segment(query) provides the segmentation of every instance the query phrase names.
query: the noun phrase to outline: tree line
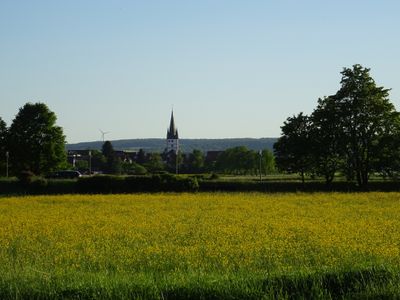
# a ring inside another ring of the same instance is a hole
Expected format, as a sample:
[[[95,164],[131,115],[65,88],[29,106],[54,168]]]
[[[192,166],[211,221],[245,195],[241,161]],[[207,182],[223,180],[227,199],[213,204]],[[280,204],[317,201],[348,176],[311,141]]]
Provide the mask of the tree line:
[[[37,175],[45,175],[50,172],[58,170],[74,168],[86,172],[93,170],[107,174],[140,174],[164,172],[197,174],[208,172],[213,172],[244,175],[251,174],[268,173],[274,171],[274,158],[272,152],[267,149],[259,152],[254,151],[243,146],[231,148],[220,152],[216,159],[208,160],[205,153],[196,149],[189,153],[178,152],[146,153],[142,150],[138,152],[134,160],[119,158],[110,141],[104,142],[101,151],[91,150],[89,159],[74,159],[72,164],[68,163],[65,148],[65,136],[61,127],[56,125],[57,116],[43,103],[26,103],[19,111],[9,127],[0,117],[0,170],[9,169],[11,175],[18,176],[25,171]]]
[[[342,175],[349,181],[355,181],[360,186],[366,186],[372,174],[377,173],[385,176],[396,177],[400,171],[400,116],[389,99],[389,90],[377,85],[371,76],[369,69],[357,64],[350,68],[344,68],[341,74],[340,89],[333,95],[318,99],[317,106],[309,116],[301,113],[288,118],[281,127],[282,135],[274,145],[274,151],[278,169],[285,172],[294,173],[299,173],[304,181],[305,174],[323,176],[327,184],[331,183],[338,174]]]
[[[110,141],[106,141],[103,145],[102,150],[102,159],[97,152],[97,159],[94,163],[94,166],[108,174],[138,174],[168,172],[173,173],[177,172],[187,174],[218,173],[240,175],[253,175],[261,173],[266,174],[274,172],[275,166],[273,153],[267,149],[258,152],[250,149],[244,146],[229,148],[224,151],[219,151],[218,156],[214,159],[207,159],[205,153],[197,149],[189,153],[184,153],[180,151],[178,153],[165,151],[161,153],[153,152],[147,153],[141,148],[133,161],[124,161],[117,157]]]
[[[196,149],[189,153],[178,152],[146,153],[141,149],[134,161],[127,161],[117,157],[111,142],[105,142],[101,151],[92,150],[91,162],[93,167],[110,174],[138,174],[163,172],[196,173],[212,172],[243,175],[275,172],[275,165],[279,171],[287,173],[300,173],[303,183],[306,175],[323,176],[328,185],[339,175],[362,186],[366,186],[372,174],[377,174],[396,179],[400,173],[400,115],[389,99],[389,89],[377,85],[370,74],[370,69],[355,65],[350,68],[344,68],[341,74],[340,89],[333,95],[318,99],[317,106],[310,115],[302,113],[287,118],[282,127],[282,135],[274,145],[274,154],[267,150],[258,152],[242,146],[230,148],[222,152],[213,160],[208,159],[202,151]],[[9,127],[0,117],[0,170],[9,169],[11,175],[18,175],[25,170],[40,176],[55,170],[72,168],[67,161],[63,129],[56,125],[56,116],[44,103],[28,103],[21,107]],[[76,168],[88,169],[87,162],[77,162]]]

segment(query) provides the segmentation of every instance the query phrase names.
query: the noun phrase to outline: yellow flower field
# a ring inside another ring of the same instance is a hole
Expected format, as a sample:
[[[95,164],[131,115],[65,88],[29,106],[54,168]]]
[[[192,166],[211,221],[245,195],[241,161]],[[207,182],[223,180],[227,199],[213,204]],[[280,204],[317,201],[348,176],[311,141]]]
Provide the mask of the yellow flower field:
[[[400,193],[363,193],[351,194],[329,193],[305,194],[215,193],[187,194],[88,195],[38,196],[0,198],[0,274],[3,278],[24,280],[24,277],[44,279],[71,274],[95,274],[137,276],[141,274],[199,274],[241,274],[273,276],[284,274],[311,273],[350,268],[365,268],[384,265],[400,270]]]

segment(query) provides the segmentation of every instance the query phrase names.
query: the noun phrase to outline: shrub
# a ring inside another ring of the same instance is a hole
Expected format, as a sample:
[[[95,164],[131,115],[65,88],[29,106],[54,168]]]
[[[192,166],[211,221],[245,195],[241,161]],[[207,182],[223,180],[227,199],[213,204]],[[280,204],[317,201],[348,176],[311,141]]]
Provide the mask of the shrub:
[[[19,173],[17,177],[19,181],[22,185],[26,186],[32,183],[33,179],[34,179],[35,175],[34,173],[28,170],[24,170]]]
[[[131,176],[125,177],[125,185],[127,192],[143,192],[154,191],[158,191],[160,190],[159,183],[159,177],[158,175],[155,175],[151,176]]]
[[[90,177],[80,177],[77,182],[77,191],[81,193],[94,193],[92,194],[101,193],[120,193],[124,192],[124,177],[120,176],[108,175],[97,175]]]
[[[219,175],[215,173],[213,173],[211,174],[209,179],[212,180],[214,180],[219,179]]]
[[[199,186],[196,178],[184,177],[168,174],[158,174],[150,176],[118,176],[104,175],[89,177],[83,177],[78,179],[77,186],[77,191],[81,193],[120,193],[143,192],[175,191],[176,192],[185,191],[189,192],[198,190]]]
[[[177,175],[168,174],[164,174],[160,176],[160,180],[161,180],[160,184],[163,191],[173,191],[177,192],[184,191],[196,191],[199,189],[199,185],[196,177],[184,177]]]

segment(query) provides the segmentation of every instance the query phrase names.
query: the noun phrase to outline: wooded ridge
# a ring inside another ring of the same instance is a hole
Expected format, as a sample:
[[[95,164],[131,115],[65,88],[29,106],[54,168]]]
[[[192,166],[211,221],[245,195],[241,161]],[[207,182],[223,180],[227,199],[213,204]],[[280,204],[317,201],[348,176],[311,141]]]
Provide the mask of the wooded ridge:
[[[191,152],[196,149],[206,152],[207,151],[220,151],[239,146],[245,146],[252,150],[273,149],[273,145],[277,140],[277,138],[226,138],[224,139],[180,139],[180,146],[182,151],[187,152]],[[130,150],[135,151],[142,149],[148,152],[162,152],[166,146],[166,140],[163,138],[149,138],[145,139],[133,139],[115,140],[111,142],[115,150]],[[103,143],[102,141],[95,141],[91,142],[85,142],[69,144],[65,145],[67,150],[81,150],[92,149],[101,150]]]

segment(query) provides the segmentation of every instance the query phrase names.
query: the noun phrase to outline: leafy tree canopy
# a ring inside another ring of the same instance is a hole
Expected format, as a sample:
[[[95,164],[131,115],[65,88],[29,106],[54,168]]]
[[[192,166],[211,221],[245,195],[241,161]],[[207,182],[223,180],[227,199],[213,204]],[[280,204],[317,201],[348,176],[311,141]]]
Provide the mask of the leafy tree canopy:
[[[10,153],[10,159],[13,171],[19,173],[24,170],[30,171],[36,174],[42,174],[57,169],[66,162],[65,139],[62,128],[56,125],[56,116],[44,103],[27,103],[21,108],[10,126],[8,138],[8,146]]]
[[[300,114],[292,118],[288,118],[282,127],[282,136],[274,146],[277,164],[280,169],[291,172],[299,172],[303,175],[307,171],[311,173],[325,176],[326,182],[331,182],[339,169],[347,176],[348,180],[355,178],[359,186],[366,186],[370,176],[373,172],[385,172],[392,175],[396,170],[400,171],[400,153],[398,149],[400,144],[400,116],[388,99],[389,89],[378,86],[370,75],[370,70],[359,65],[355,65],[351,68],[345,68],[342,72],[341,86],[336,94],[319,100],[316,108],[310,117]]]
[[[310,138],[311,123],[310,118],[302,113],[299,113],[297,116],[289,117],[281,128],[282,132],[282,135],[274,145],[274,151],[278,168],[282,171],[293,173],[300,173],[303,183],[304,179],[305,173],[311,170],[312,161],[311,157]]]
[[[104,172],[110,174],[120,174],[122,170],[121,160],[115,155],[115,152],[111,142],[107,141],[103,144],[102,149],[102,153],[104,156],[106,161],[104,166],[103,169]]]
[[[355,65],[351,68],[345,68],[342,72],[341,87],[337,93],[328,99],[329,112],[337,117],[335,122],[340,130],[340,145],[342,154],[344,154],[348,166],[355,175],[359,185],[366,185],[374,165],[379,158],[381,151],[387,144],[388,140],[383,137],[394,136],[399,133],[399,114],[395,109],[394,105],[388,100],[389,90],[378,86],[370,75],[370,69],[362,67],[361,65]]]
[[[6,146],[7,128],[6,124],[1,117],[0,118],[0,155],[6,154],[5,153]]]

